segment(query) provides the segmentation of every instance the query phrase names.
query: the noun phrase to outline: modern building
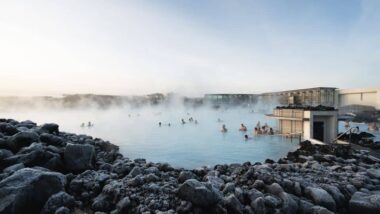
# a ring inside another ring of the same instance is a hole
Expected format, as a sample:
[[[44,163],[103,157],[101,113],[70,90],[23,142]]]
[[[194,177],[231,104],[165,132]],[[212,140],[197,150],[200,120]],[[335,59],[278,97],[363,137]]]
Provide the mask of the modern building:
[[[285,91],[275,92],[264,93],[260,95],[265,99],[277,100],[280,104],[284,105],[303,106],[317,106],[321,105],[323,106],[336,107],[337,99],[335,91],[337,89],[333,87],[315,87],[317,88],[312,88],[292,90]]]
[[[338,132],[338,114],[337,110],[333,108],[319,107],[312,108],[312,107],[305,108],[297,107],[278,107],[273,110],[273,114],[268,116],[278,119],[278,130],[282,135],[289,136],[301,136],[305,140],[309,140],[313,142],[322,143],[332,143],[337,136]]]
[[[257,100],[258,95],[254,94],[206,94],[204,97],[205,101],[208,102],[209,102],[215,105],[219,105],[224,104],[233,105],[248,104],[256,102]]]
[[[360,89],[338,89],[336,90],[338,95],[338,106],[339,108],[347,106],[354,106],[356,110],[358,107],[363,106],[363,110],[367,107],[373,107],[378,110],[380,110],[380,88],[362,88]]]

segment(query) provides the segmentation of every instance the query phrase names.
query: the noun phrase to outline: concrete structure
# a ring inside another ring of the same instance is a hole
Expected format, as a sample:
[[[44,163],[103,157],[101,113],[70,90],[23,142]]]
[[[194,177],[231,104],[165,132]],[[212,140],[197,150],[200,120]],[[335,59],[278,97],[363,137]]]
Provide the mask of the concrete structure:
[[[204,97],[204,98],[206,102],[210,102],[213,104],[219,105],[223,104],[234,105],[247,104],[256,102],[257,100],[258,95],[254,94],[206,94]]]
[[[338,132],[338,114],[337,110],[333,109],[303,108],[276,108],[270,116],[278,119],[278,128],[280,133],[286,135],[294,136],[301,135],[304,140],[310,140],[320,142],[328,143],[332,143],[337,136]]]
[[[375,108],[380,111],[380,88],[363,88],[361,89],[340,89],[336,90],[336,91],[338,95],[338,108],[354,105],[359,106],[357,105],[364,106],[370,106]]]
[[[265,99],[276,99],[283,105],[306,106],[316,106],[320,105],[332,107],[336,107],[337,99],[335,92],[336,88],[330,87],[315,87],[317,88],[312,88],[292,90],[275,92],[264,93],[260,95]]]

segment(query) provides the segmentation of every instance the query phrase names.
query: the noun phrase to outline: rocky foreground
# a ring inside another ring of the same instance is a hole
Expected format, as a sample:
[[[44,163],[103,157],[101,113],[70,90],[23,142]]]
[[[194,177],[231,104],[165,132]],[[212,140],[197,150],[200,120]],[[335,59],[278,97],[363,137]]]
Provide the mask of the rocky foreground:
[[[176,169],[165,163],[152,163],[142,159],[131,160],[118,153],[118,147],[106,141],[88,136],[61,132],[57,124],[46,124],[39,126],[30,121],[19,122],[11,119],[0,119],[0,213],[115,213],[273,213],[380,213],[380,162],[363,152],[354,151],[347,147],[339,146],[314,146],[306,141],[301,143],[298,150],[277,161],[267,160],[263,163],[250,163],[223,165],[217,165],[213,168],[199,168],[191,170]]]

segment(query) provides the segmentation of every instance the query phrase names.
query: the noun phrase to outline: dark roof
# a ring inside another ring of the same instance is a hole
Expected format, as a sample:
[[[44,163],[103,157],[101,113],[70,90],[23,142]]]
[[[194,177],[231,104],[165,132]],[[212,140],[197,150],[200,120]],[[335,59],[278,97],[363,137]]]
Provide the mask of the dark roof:
[[[313,88],[298,89],[288,90],[282,91],[270,92],[262,93],[262,95],[278,94],[281,93],[298,92],[306,91],[315,90],[328,89],[332,89],[334,90],[338,88],[332,87],[315,87]]]
[[[317,106],[277,106],[276,109],[299,109],[309,111],[335,111],[338,110],[333,107],[331,107],[319,105]]]

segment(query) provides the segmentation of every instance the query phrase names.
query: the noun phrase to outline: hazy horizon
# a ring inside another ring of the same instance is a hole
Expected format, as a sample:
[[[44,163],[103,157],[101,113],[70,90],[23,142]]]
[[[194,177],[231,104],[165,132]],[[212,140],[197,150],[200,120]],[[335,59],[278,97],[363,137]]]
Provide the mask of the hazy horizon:
[[[9,1],[0,1],[0,71],[1,77],[0,96],[56,96],[67,94],[143,95],[157,92],[162,93],[174,92],[187,96],[198,96],[208,93],[257,93],[324,86],[342,88],[379,87],[380,47],[380,1],[370,0],[330,1],[302,1],[298,0],[282,1],[171,1],[167,0],[153,1],[73,1],[42,0],[32,1],[21,0]]]

